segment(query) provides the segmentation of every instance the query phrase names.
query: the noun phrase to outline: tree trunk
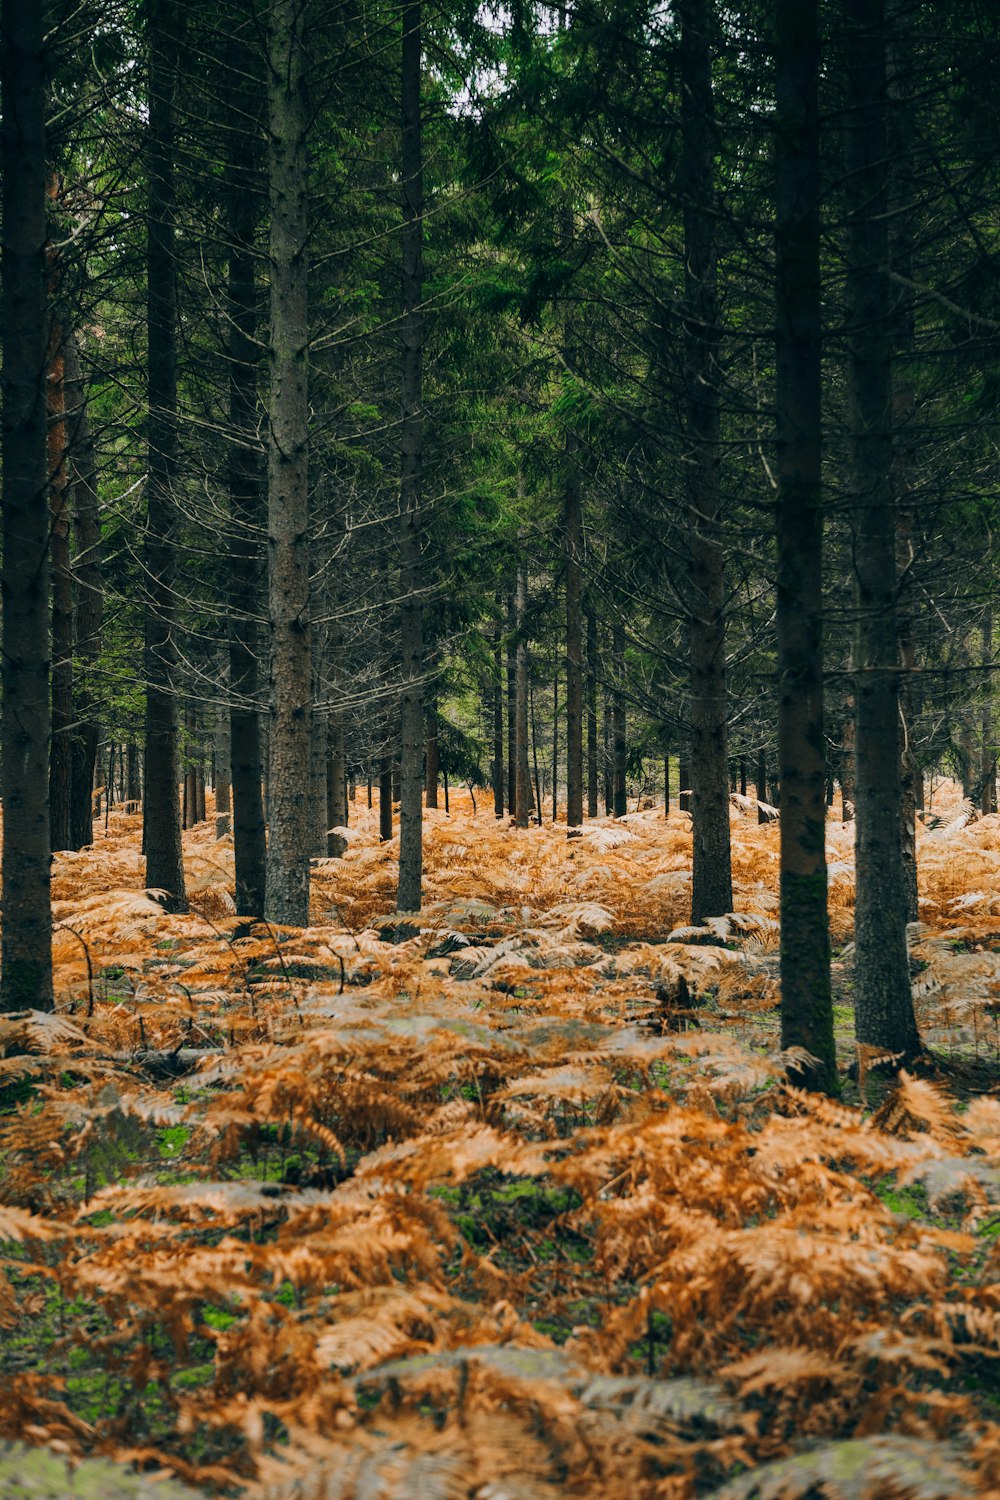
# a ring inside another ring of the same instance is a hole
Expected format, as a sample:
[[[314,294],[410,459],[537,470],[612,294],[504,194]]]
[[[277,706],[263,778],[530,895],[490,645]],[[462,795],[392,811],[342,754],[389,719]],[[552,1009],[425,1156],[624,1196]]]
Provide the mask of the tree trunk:
[[[670,757],[669,751],[664,754],[664,814],[665,818],[669,818],[670,814]]]
[[[583,825],[584,764],[583,759],[584,658],[582,600],[583,519],[580,474],[577,457],[579,442],[577,435],[571,431],[566,438],[567,469],[564,492],[563,526],[565,553],[566,663],[566,750],[567,826],[572,829]]]
[[[516,589],[508,595],[508,639],[506,660],[508,721],[507,732],[507,802],[509,814],[516,819],[517,753],[517,660],[516,653],[517,619]]]
[[[349,808],[347,792],[347,767],[346,734],[344,712],[339,702],[344,683],[344,650],[342,630],[339,621],[333,620],[330,627],[330,646],[331,682],[334,704],[329,711],[327,730],[328,734],[326,768],[326,795],[327,825],[326,853],[328,857],[341,857],[346,846],[343,836],[329,831],[338,827],[347,827],[349,822]]]
[[[681,750],[679,757],[679,777],[678,808],[683,811],[690,811],[691,793],[691,777],[689,753],[686,748]]]
[[[421,0],[406,0],[402,13],[401,136],[402,240],[402,340],[400,454],[401,459],[400,530],[401,663],[400,844],[397,911],[419,911],[422,892],[422,815],[424,732],[421,495],[422,441],[422,365],[424,334],[422,307],[423,177],[421,99]]]
[[[902,743],[901,784],[901,830],[906,920],[918,921],[919,910],[916,835],[917,762],[913,738],[916,710],[913,674],[916,663],[914,605],[910,573],[915,558],[911,425],[916,405],[913,365],[915,334],[913,295],[908,284],[913,274],[913,190],[910,155],[916,124],[911,103],[911,48],[909,44],[909,0],[888,0],[886,38],[886,81],[888,108],[889,180],[889,268],[903,279],[890,288],[897,366],[892,373],[893,477],[896,512],[896,548],[899,585],[897,597]]]
[[[224,702],[215,706],[215,830],[217,840],[226,837],[231,831],[231,771],[230,716],[228,707]],[[220,662],[220,676],[224,682],[226,673],[224,664]]]
[[[598,741],[597,685],[598,669],[597,624],[596,611],[589,604],[586,611],[587,619],[587,816],[593,818],[598,817],[598,770],[599,764]]]
[[[558,667],[553,675],[553,729],[552,752],[552,785],[551,789],[552,823],[556,823],[558,815],[558,764],[559,742],[559,716],[558,712],[559,682]],[[581,805],[582,803],[582,776],[581,778]],[[582,811],[580,821],[582,820]]]
[[[145,651],[146,694],[144,823],[147,887],[165,891],[165,909],[178,913],[187,910],[181,842],[179,722],[176,685],[177,663],[175,575],[178,520],[174,491],[177,474],[177,365],[176,342],[177,302],[174,160],[177,151],[174,111],[179,14],[176,0],[150,0],[147,12],[150,99],[147,132],[149,211],[147,234],[148,442],[146,568],[147,588]]]
[[[981,807],[984,814],[996,812],[996,748],[994,742],[992,699],[993,611],[988,603],[983,615],[982,638],[984,677],[984,693],[982,713],[981,772],[982,786]]]
[[[494,814],[497,819],[502,819],[505,807],[503,709],[503,656],[501,623],[498,610],[494,648],[493,715],[493,774]]]
[[[620,623],[616,621],[613,632],[614,680],[612,728],[613,742],[612,792],[613,814],[616,818],[624,816],[627,812],[627,756],[626,715],[624,685],[625,670],[624,655],[624,631]]]
[[[428,808],[438,808],[439,759],[438,724],[436,709],[433,705],[428,705],[426,737],[424,755],[425,779],[425,803]]]
[[[794,1072],[795,1080],[834,1095],[839,1089],[834,1046],[825,850],[825,765],[823,728],[821,408],[821,359],[818,82],[819,76],[818,0],[776,0],[776,403],[778,702],[780,781],[781,1030],[783,1047],[803,1047],[815,1061]]]
[[[720,334],[717,291],[716,210],[714,182],[715,141],[711,42],[712,0],[681,0],[678,9],[681,25],[680,66],[685,258],[685,306],[686,474],[690,561],[689,626],[690,713],[691,717],[692,922],[732,911],[727,734],[724,556],[720,536],[720,426],[717,365]]]
[[[382,842],[390,841],[393,836],[393,767],[390,759],[384,757],[380,763],[379,786],[379,837]]]
[[[52,592],[51,743],[49,791],[51,843],[54,851],[72,848],[71,810],[74,709],[73,696],[73,595],[70,562],[65,366],[66,333],[59,313],[54,313],[50,334],[47,390],[49,503],[50,509],[50,552]]]
[[[891,305],[887,237],[887,191],[886,66],[884,0],[845,0],[847,43],[847,179],[849,186],[846,283],[848,304],[848,402],[853,553],[858,614],[855,661],[856,740],[857,756],[855,954],[856,1036],[859,1043],[911,1060],[921,1051],[912,1002],[906,935],[907,906],[903,864],[899,657],[896,606],[896,519],[893,489]]]
[[[842,822],[852,822],[855,816],[856,798],[855,702],[852,694],[846,701],[841,746],[841,782]]]
[[[527,562],[525,556],[525,538],[519,535],[518,548],[518,563],[515,602],[515,624],[516,640],[515,663],[515,825],[527,829],[532,799],[529,766],[528,728],[528,660],[526,632],[527,592]]]
[[[70,820],[70,847],[81,850],[93,840],[93,788],[100,730],[99,703],[95,671],[102,644],[103,614],[103,584],[96,454],[89,419],[76,338],[71,330],[65,341],[66,396],[68,416],[69,451],[73,466],[74,571],[77,592],[75,630],[76,669],[74,682],[76,729],[72,743],[72,770]]]
[[[3,920],[0,941],[0,1010],[52,1009],[49,799],[49,598],[46,415],[46,235],[45,60],[42,7],[36,0],[1,0],[0,88],[3,104],[0,149],[2,185],[2,467],[3,556],[2,775],[3,818],[2,893]]]
[[[311,845],[311,645],[308,538],[309,515],[308,348],[307,104],[305,90],[305,9],[300,0],[271,0],[269,49],[270,285],[270,378],[268,466],[268,564],[270,627],[270,799],[264,916],[281,924],[304,926],[309,922],[309,852]]]
[[[227,130],[224,185],[229,253],[226,293],[228,316],[228,389],[229,419],[227,473],[230,517],[229,562],[229,648],[231,777],[236,909],[239,916],[263,916],[266,873],[266,839],[263,794],[263,754],[259,701],[260,598],[263,592],[263,495],[261,451],[257,431],[258,304],[255,283],[254,242],[262,188],[261,155],[255,132],[249,128]],[[227,92],[233,116],[253,121],[262,114],[262,86],[255,76],[252,45],[241,28],[231,39],[227,52]]]

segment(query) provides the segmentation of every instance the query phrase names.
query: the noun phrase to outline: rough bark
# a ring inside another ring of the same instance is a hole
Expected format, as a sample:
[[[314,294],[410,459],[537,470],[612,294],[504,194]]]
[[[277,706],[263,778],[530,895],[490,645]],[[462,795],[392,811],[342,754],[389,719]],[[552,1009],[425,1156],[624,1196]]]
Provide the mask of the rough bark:
[[[423,433],[422,374],[424,331],[422,304],[423,181],[421,101],[421,0],[408,0],[403,9],[401,97],[402,230],[401,411],[400,438],[401,479],[400,496],[400,635],[402,690],[400,704],[400,836],[399,879],[396,904],[399,911],[420,910],[422,886],[423,770],[424,730],[421,479]]]
[[[793,1076],[809,1086],[835,1095],[838,1091],[833,1031],[825,844],[825,767],[823,725],[821,406],[821,360],[818,83],[819,71],[818,0],[778,0],[776,11],[776,403],[778,710],[780,781],[781,1030],[783,1047],[803,1047],[815,1060]]]
[[[897,541],[893,475],[892,404],[892,318],[887,239],[887,101],[884,0],[846,0],[847,156],[849,207],[847,226],[848,374],[849,449],[853,555],[858,619],[855,650],[856,752],[856,861],[855,962],[856,1034],[858,1042],[910,1060],[921,1051],[911,994],[906,935],[907,914],[901,832],[902,820],[899,641],[897,627]]]
[[[598,797],[598,774],[599,762],[598,739],[597,682],[598,672],[597,619],[595,609],[589,603],[586,610],[587,620],[587,816],[598,817],[599,808]]]
[[[614,680],[612,707],[612,813],[617,818],[627,814],[627,743],[625,693],[624,630],[617,620],[613,628],[612,641]]]
[[[425,803],[428,808],[438,808],[439,777],[440,772],[439,760],[438,725],[436,707],[428,704],[426,737],[424,758],[425,770]]]
[[[524,536],[519,538],[519,555],[515,599],[515,628],[516,636],[515,659],[515,825],[527,829],[532,803],[529,763],[528,725],[528,654],[526,634],[527,592],[527,563],[524,552]]]
[[[177,472],[177,309],[174,164],[176,141],[174,102],[179,15],[176,0],[151,0],[147,13],[150,100],[146,136],[149,191],[147,238],[147,423],[148,471],[147,486],[145,671],[146,679],[144,827],[147,887],[166,891],[164,905],[173,913],[187,910],[181,842],[179,717],[176,687],[177,661],[175,582],[178,519],[174,491]]]
[[[681,25],[680,62],[685,261],[684,345],[686,408],[686,473],[690,593],[688,599],[691,742],[692,882],[692,922],[733,910],[727,762],[727,707],[724,557],[720,536],[720,420],[717,364],[720,338],[717,286],[714,116],[711,37],[713,0],[680,0],[678,9]]]
[[[504,816],[505,800],[503,700],[503,654],[501,621],[499,617],[499,596],[498,598],[498,616],[495,629],[494,652],[494,675],[492,697],[493,737],[493,757],[492,774],[495,818],[500,819]]]
[[[50,332],[47,390],[48,428],[47,436],[50,520],[50,554],[52,593],[51,741],[49,784],[51,844],[54,851],[72,848],[71,808],[74,713],[73,690],[73,595],[70,555],[65,368],[66,332],[59,312],[54,313]]]
[[[257,430],[258,302],[255,281],[254,243],[261,203],[261,153],[253,129],[243,128],[226,131],[226,155],[223,167],[227,234],[229,249],[226,290],[228,318],[228,407],[227,478],[230,518],[228,569],[229,605],[230,742],[236,911],[241,916],[263,916],[266,874],[266,838],[263,793],[263,753],[260,716],[259,620],[263,578],[263,489],[262,454]],[[254,72],[251,44],[241,27],[231,37],[226,56],[227,94],[234,117],[257,119],[262,112],[263,89]]]
[[[65,342],[66,395],[69,451],[73,470],[72,496],[74,552],[72,566],[76,586],[74,707],[76,726],[72,744],[70,815],[70,847],[79,850],[93,841],[93,789],[100,730],[100,704],[95,673],[102,642],[103,620],[103,581],[96,453],[88,413],[76,336],[70,329]]]
[[[2,851],[2,935],[0,939],[0,1010],[52,1009],[52,985],[48,776],[49,730],[49,599],[46,419],[46,250],[45,67],[42,8],[35,0],[2,0],[0,7],[0,89],[3,101],[0,152],[2,175],[2,297],[0,325],[2,352],[2,606],[3,610],[2,747],[3,846]]]
[[[327,832],[326,853],[328,857],[341,857],[346,846],[343,836],[330,831],[335,828],[348,826],[349,818],[345,716],[338,700],[343,685],[344,673],[344,654],[343,635],[339,621],[333,620],[330,626],[330,650],[331,684],[334,701],[328,715],[326,773]]]
[[[577,456],[579,441],[575,433],[569,432],[566,439],[567,470],[564,489],[563,532],[565,554],[566,668],[566,746],[567,826],[572,829],[583,824],[584,769],[583,744],[584,681],[584,657],[582,591],[583,521],[581,483]]]
[[[855,816],[856,794],[855,704],[853,694],[846,701],[844,706],[845,712],[841,741],[841,766],[842,822],[852,822]]]
[[[215,706],[215,776],[214,780],[215,800],[215,826],[216,838],[220,839],[230,835],[232,823],[231,737],[230,714],[227,704],[221,703]],[[224,683],[227,675],[224,666],[220,674]]]
[[[271,0],[268,83],[270,204],[270,377],[268,465],[268,592],[270,623],[269,780],[270,802],[264,916],[279,923],[305,927],[309,919],[309,850],[311,846],[311,642],[308,551],[309,499],[308,401],[307,108],[305,85],[305,9],[300,0]]]

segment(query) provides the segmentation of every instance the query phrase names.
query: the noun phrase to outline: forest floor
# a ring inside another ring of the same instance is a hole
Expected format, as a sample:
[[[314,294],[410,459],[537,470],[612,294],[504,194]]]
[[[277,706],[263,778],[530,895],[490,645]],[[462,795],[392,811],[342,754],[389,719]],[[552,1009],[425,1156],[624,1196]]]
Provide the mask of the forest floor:
[[[5,1256],[0,1295],[0,1435],[170,1470],[192,1486],[260,1497],[527,1500],[546,1497],[939,1497],[1000,1494],[1000,1104],[992,1095],[1000,1061],[1000,816],[970,821],[952,792],[937,796],[938,827],[920,832],[921,919],[910,953],[928,1068],[890,1091],[869,1072],[839,1106],[786,1087],[778,1039],[778,828],[733,807],[734,913],[699,932],[688,928],[691,832],[687,815],[647,811],[593,823],[571,841],[560,826],[513,830],[463,793],[427,817],[425,907],[415,920],[393,915],[398,843],[378,844],[376,813],[355,803],[345,857],[314,862],[311,928],[240,930],[233,913],[232,847],[207,823],[184,836],[192,914],[171,917],[144,891],[139,819],[114,813],[91,850],[55,859],[57,1014],[0,1021],[7,1110],[0,1118],[0,1230]],[[839,1048],[851,1063],[852,829],[828,825]]]

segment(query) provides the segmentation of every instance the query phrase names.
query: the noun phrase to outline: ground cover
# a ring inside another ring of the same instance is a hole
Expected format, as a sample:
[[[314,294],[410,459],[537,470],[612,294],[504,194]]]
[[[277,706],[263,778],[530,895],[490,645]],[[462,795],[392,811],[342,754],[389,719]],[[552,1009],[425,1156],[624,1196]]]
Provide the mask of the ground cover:
[[[733,807],[735,912],[703,932],[686,929],[691,831],[685,816],[641,811],[567,841],[564,829],[510,830],[462,797],[428,818],[426,907],[415,920],[392,916],[397,845],[378,845],[375,815],[358,806],[344,859],[317,862],[309,930],[240,929],[232,913],[232,850],[203,826],[185,837],[193,914],[170,917],[143,891],[138,820],[114,815],[94,850],[56,858],[58,1013],[3,1021],[0,1217],[5,1279],[0,1286],[0,1434],[169,1469],[190,1485],[265,1496],[635,1496],[962,1496],[1000,1491],[1000,1105],[992,1095],[1000,988],[1000,817],[973,821],[946,795],[939,827],[921,833],[922,918],[910,948],[929,1066],[890,1093],[865,1065],[840,1106],[787,1089],[777,1036],[777,829]],[[851,830],[829,825],[840,1043],[851,1062]]]

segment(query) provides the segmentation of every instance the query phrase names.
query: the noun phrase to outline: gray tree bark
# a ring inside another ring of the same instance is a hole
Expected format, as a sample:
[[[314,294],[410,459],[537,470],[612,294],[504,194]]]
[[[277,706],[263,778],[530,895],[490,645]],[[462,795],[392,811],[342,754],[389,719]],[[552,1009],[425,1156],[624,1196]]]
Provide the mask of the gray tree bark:
[[[309,921],[311,822],[310,734],[311,730],[311,643],[308,542],[309,511],[307,179],[305,61],[305,7],[301,0],[271,0],[268,81],[270,198],[270,379],[268,465],[268,591],[270,622],[269,821],[264,916],[279,923],[304,927]]]

